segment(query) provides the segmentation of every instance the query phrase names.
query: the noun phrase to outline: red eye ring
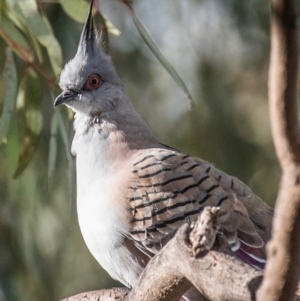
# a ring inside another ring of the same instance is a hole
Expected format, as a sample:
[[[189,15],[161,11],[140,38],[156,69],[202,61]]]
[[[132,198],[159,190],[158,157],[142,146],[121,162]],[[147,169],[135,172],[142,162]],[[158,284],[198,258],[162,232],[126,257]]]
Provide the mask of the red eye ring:
[[[93,74],[89,76],[83,87],[83,90],[89,91],[98,89],[102,84],[103,82],[101,78],[98,74]]]

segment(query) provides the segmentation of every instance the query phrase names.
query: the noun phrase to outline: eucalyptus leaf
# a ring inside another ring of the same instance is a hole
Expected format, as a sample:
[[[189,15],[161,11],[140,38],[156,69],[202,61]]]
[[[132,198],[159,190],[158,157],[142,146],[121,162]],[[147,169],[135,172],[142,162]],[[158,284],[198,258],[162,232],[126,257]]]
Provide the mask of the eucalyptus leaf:
[[[103,51],[107,54],[108,54],[109,46],[109,38],[107,25],[106,20],[102,14],[101,13],[97,13],[94,18],[95,18],[95,23],[97,26],[98,31],[101,32],[101,47]]]
[[[178,86],[182,89],[189,101],[189,104],[190,108],[194,107],[194,102],[190,93],[184,82],[172,65],[171,65],[161,52],[155,42],[152,38],[147,30],[139,19],[135,13],[133,8],[129,2],[130,1],[124,0],[118,0],[121,2],[125,4],[128,8],[129,9],[136,27],[144,41],[152,52],[171,76]]]
[[[42,104],[42,89],[40,80],[37,75],[33,70],[29,70],[25,75],[21,83],[19,92],[18,101],[19,108],[23,111],[25,116],[24,120],[23,129],[24,127],[22,142],[21,151],[19,155],[18,165],[14,174],[13,178],[19,177],[31,160],[37,148],[40,139],[43,123],[41,108]]]
[[[40,62],[42,62],[42,54],[40,44],[39,44],[36,36],[29,27],[26,20],[25,19],[21,14],[20,10],[16,4],[13,9],[10,5],[5,2],[3,2],[3,13],[12,21],[14,25],[20,29],[31,42],[31,44],[33,47],[35,51]],[[18,42],[19,38],[17,41],[21,46],[22,44]],[[11,34],[10,37],[14,37]],[[1,22],[1,17],[0,19],[0,24]],[[19,12],[16,11],[18,10]],[[7,27],[2,27],[5,28]],[[23,36],[22,37],[24,40]]]
[[[88,2],[81,0],[60,0],[60,3],[65,13],[72,19],[80,23],[84,23],[86,18],[87,12],[89,10],[89,6]]]
[[[87,13],[89,9],[89,5],[86,1],[80,0],[60,0],[60,3],[65,13],[72,19],[80,23],[84,23],[86,19]],[[100,14],[103,21],[109,33],[113,34],[114,35],[119,36],[121,33],[119,29],[115,27],[115,25],[101,12]]]
[[[58,115],[60,114],[57,110],[52,117],[51,123],[50,136],[49,148],[48,159],[48,188],[50,187],[52,182],[55,169],[55,167],[57,156],[57,135],[59,123],[59,117]]]
[[[35,0],[23,0],[17,2],[21,12],[26,19],[28,25],[32,32],[36,35],[38,40],[47,50],[53,71],[56,77],[58,76],[61,70],[62,66],[62,51],[60,46],[54,34],[50,24],[46,17],[39,14],[37,4]]]
[[[105,22],[108,32],[116,36],[119,36],[121,33],[121,31],[108,19],[106,15],[101,12],[101,15]]]
[[[16,47],[22,48],[22,49],[27,51],[30,52],[30,47],[28,42],[10,19],[8,19],[6,15],[2,12],[1,11],[0,26],[0,35],[13,50],[17,53],[17,51]]]
[[[68,137],[68,131],[66,126],[60,113],[59,111],[58,117],[59,125],[58,125],[60,133],[62,137],[62,139],[64,146],[68,164],[67,174],[68,180],[68,186],[69,202],[70,210],[72,213],[73,203],[73,197],[74,177],[73,179],[74,165],[73,160],[70,151],[70,145]]]
[[[6,137],[8,131],[12,116],[15,110],[18,80],[17,79],[17,73],[14,59],[13,54],[11,49],[7,47],[6,50],[6,60],[2,75],[3,80],[6,90],[5,88],[4,104],[0,124],[0,145]]]

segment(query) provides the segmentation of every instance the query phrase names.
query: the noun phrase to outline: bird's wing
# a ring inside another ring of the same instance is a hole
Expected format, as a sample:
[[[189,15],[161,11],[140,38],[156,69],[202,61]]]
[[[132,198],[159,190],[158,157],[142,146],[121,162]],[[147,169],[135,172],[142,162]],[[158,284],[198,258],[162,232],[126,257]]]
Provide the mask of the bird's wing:
[[[238,255],[251,264],[260,267],[260,263],[265,260],[264,247],[264,241],[257,232],[254,224],[249,217],[247,208],[242,204],[248,199],[257,198],[259,203],[263,203],[246,185],[234,178],[229,176],[215,168],[209,163],[172,149],[162,149],[154,148],[140,151],[133,157],[132,170],[130,185],[127,190],[126,197],[129,203],[129,209],[132,214],[130,235],[137,247],[150,256],[156,253],[175,235],[176,231],[183,223],[195,220],[201,209],[205,206],[219,206],[229,212],[229,217],[222,225],[221,229],[232,248]]]

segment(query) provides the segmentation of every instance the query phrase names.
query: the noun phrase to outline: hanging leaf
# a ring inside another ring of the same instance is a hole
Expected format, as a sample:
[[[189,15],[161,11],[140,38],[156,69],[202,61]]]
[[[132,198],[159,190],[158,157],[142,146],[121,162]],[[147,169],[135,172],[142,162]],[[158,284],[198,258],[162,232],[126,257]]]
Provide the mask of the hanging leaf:
[[[50,187],[52,182],[55,169],[56,160],[57,156],[57,136],[59,121],[59,112],[57,111],[52,115],[50,134],[49,150],[48,159],[48,188]]]
[[[60,112],[58,112],[58,123],[59,121],[58,127],[61,135],[65,150],[65,152],[68,164],[68,168],[67,173],[68,181],[69,201],[70,211],[73,212],[73,187],[74,183],[73,176],[74,168],[73,163],[73,159],[70,152],[70,145],[68,137],[68,133],[67,128],[64,122]]]
[[[16,103],[17,87],[18,84],[16,68],[14,59],[13,54],[11,49],[7,47],[6,50],[6,60],[2,75],[3,80],[5,88],[4,104],[1,118],[0,123],[0,145],[5,139],[8,131],[12,116],[15,110]]]
[[[27,41],[24,37],[17,29],[14,25],[14,23],[10,20],[1,12],[0,25],[0,36],[13,48],[10,41],[14,41],[23,48],[25,49],[29,49],[29,45]]]
[[[87,11],[89,10],[89,6],[88,2],[81,0],[60,0],[60,3],[66,15],[67,15],[72,19],[80,23],[84,23],[86,19],[87,15]],[[117,29],[109,19],[102,13],[100,13],[101,17],[104,21],[108,31],[110,33],[117,36],[121,33],[119,29]]]
[[[108,19],[106,15],[101,12],[101,15],[105,22],[108,32],[116,36],[119,36],[121,33],[121,31]]]
[[[94,17],[95,19],[95,23],[97,27],[98,32],[102,33],[101,34],[101,47],[103,51],[107,54],[108,54],[109,50],[109,38],[107,24],[102,14],[97,12]]]
[[[35,0],[23,0],[17,2],[19,8],[27,22],[30,29],[36,36],[38,40],[47,50],[48,54],[54,74],[58,76],[61,70],[62,66],[62,51],[60,45],[55,37],[50,24],[46,17],[39,14],[37,4]]]
[[[121,2],[125,4],[129,10],[131,14],[136,27],[144,41],[152,52],[157,58],[171,76],[173,79],[177,84],[184,92],[189,101],[189,104],[190,108],[194,107],[194,102],[190,93],[184,82],[172,65],[171,65],[163,55],[150,35],[142,23],[138,18],[135,13],[132,6],[131,5],[128,0],[118,0]]]
[[[89,6],[88,2],[81,0],[60,0],[60,3],[64,11],[69,17],[77,22],[82,23],[84,23],[86,18],[87,12],[89,10]]]
[[[20,122],[24,123],[23,124],[23,138],[20,155],[19,156],[18,165],[13,177],[14,178],[19,177],[31,160],[37,148],[40,139],[43,123],[42,115],[41,111],[42,101],[42,90],[41,83],[36,73],[32,69],[26,73],[20,85],[17,107],[21,112],[19,112],[20,118],[24,120]]]
[[[19,7],[15,4],[13,7],[4,1],[3,3],[2,10],[3,15],[6,15],[13,23],[16,27],[18,27],[29,40],[35,51],[37,55],[39,62],[42,62],[42,53],[40,45],[38,42],[36,35],[34,33],[29,27],[25,19],[21,14]],[[9,35],[10,37],[14,37],[14,41],[15,39],[15,35]],[[17,35],[20,35],[19,31]],[[6,29],[8,28],[4,27],[2,27]]]

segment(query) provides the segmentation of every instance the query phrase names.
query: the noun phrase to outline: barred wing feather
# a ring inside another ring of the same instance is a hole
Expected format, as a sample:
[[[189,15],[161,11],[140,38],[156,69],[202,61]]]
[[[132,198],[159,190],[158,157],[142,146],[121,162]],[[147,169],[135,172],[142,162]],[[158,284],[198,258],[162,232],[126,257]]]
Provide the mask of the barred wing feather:
[[[129,209],[132,214],[131,227],[131,238],[137,247],[149,256],[153,256],[173,237],[180,226],[186,222],[194,221],[201,210],[205,206],[219,206],[229,212],[228,217],[222,225],[221,229],[232,249],[243,260],[258,268],[263,268],[265,261],[265,241],[269,239],[270,233],[266,233],[265,229],[269,229],[268,224],[271,224],[272,210],[245,185],[240,181],[222,172],[207,162],[193,157],[172,149],[155,148],[138,151],[134,157],[130,185],[127,190],[127,198],[129,202]],[[268,219],[262,222],[262,212],[267,212]],[[257,210],[248,208],[255,205]],[[264,224],[263,230],[260,224]]]

